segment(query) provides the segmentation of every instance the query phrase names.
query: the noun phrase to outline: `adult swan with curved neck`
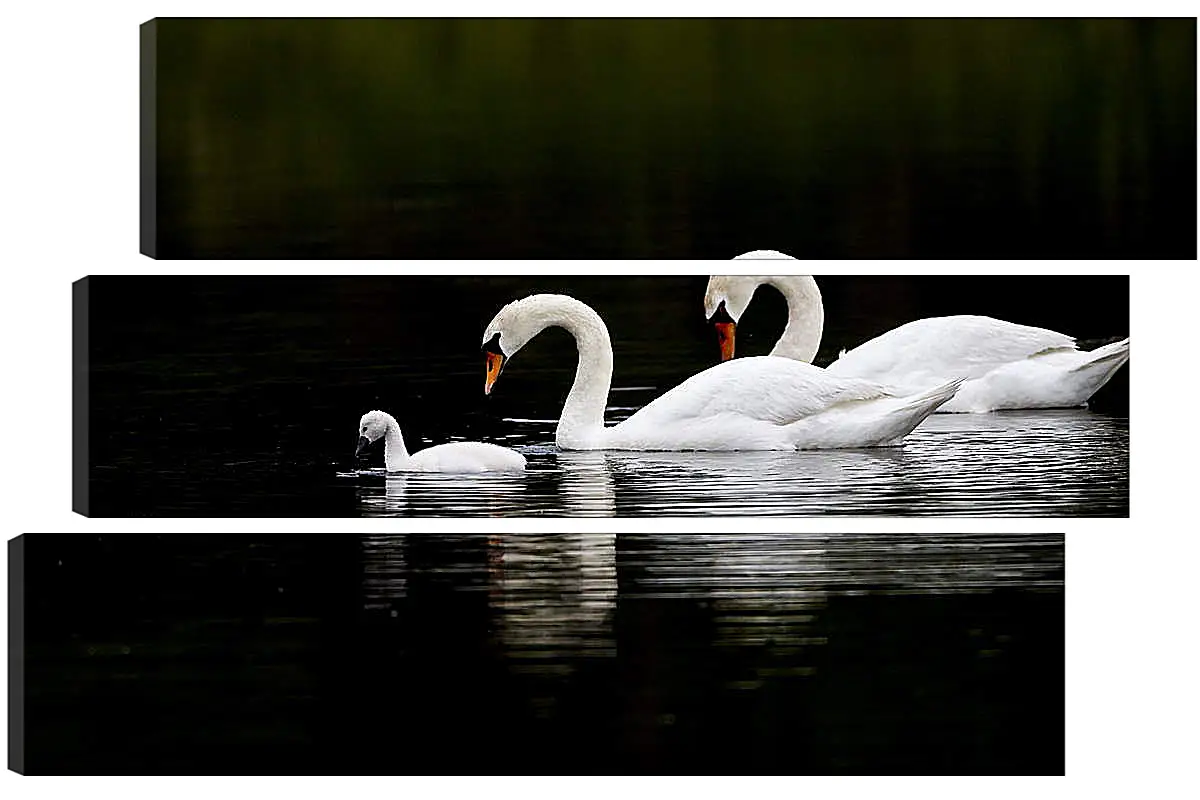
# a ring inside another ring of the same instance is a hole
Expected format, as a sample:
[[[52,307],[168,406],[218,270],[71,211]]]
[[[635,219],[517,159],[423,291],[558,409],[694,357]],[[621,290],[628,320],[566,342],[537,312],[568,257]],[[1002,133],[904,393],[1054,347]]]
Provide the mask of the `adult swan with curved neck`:
[[[936,409],[946,413],[1083,406],[1129,359],[1129,338],[1088,351],[1079,351],[1073,337],[1046,329],[1012,323],[985,316],[959,315],[920,319],[900,326],[843,353],[825,369],[833,375],[874,380],[900,394],[953,377],[966,379],[954,398]],[[716,323],[723,359],[733,357],[735,328],[758,286],[770,285],[783,293],[788,305],[788,323],[770,355],[810,363],[816,354],[822,337],[824,314],[820,291],[812,276],[712,276],[705,297],[705,314]],[[738,258],[791,258],[772,251],[754,251]]]
[[[483,342],[487,365],[485,392],[489,394],[507,361],[546,327],[562,327],[574,337],[578,351],[577,371],[558,423],[555,443],[564,450],[779,450],[893,446],[957,390],[957,381],[942,382],[906,396],[897,396],[871,381],[839,377],[800,361],[766,357],[740,359],[722,363],[689,378],[615,426],[606,427],[603,420],[613,372],[613,354],[608,329],[598,314],[584,303],[565,295],[537,294],[512,302],[500,310],[485,330]]]

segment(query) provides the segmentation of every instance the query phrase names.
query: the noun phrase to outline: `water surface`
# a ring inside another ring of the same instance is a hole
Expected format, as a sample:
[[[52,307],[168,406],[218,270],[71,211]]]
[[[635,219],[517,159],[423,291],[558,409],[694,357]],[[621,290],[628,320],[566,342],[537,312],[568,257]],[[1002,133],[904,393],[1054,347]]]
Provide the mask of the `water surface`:
[[[1064,767],[1064,537],[1053,534],[864,533],[730,534],[322,535],[33,535],[25,537],[27,759],[32,773],[341,774],[828,774],[1061,774]]]
[[[1115,516],[1128,515],[1128,420],[1077,409],[981,415],[934,415],[908,437],[902,447],[835,451],[702,453],[565,452],[543,443],[553,441],[553,424],[527,422],[528,432],[508,435],[501,441],[526,453],[529,463],[525,476],[388,475],[379,469],[342,473],[338,477],[355,485],[363,515],[579,515],[583,516],[808,515]]]

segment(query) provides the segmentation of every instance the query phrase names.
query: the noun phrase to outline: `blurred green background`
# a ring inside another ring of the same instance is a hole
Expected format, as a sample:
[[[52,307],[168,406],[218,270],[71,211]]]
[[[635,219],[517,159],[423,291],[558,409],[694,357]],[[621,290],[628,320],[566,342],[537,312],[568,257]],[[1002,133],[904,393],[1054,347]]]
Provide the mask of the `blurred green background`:
[[[1196,257],[1196,20],[1050,19],[817,19],[161,19],[143,30],[143,59],[153,58],[156,143],[156,240],[146,249],[170,258],[729,258],[750,249],[779,249],[801,258]]]

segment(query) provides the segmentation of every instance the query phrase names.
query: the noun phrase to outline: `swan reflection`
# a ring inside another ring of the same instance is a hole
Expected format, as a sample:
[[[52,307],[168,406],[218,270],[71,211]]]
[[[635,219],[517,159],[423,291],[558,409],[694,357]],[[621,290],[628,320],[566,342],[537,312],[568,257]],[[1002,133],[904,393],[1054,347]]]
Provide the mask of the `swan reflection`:
[[[833,756],[852,756],[858,742],[874,742],[883,723],[894,741],[908,741],[910,720],[931,714],[936,735],[918,744],[921,750],[994,735],[996,712],[1022,721],[1040,709],[1055,717],[1043,694],[1023,690],[1061,676],[1063,535],[1024,533],[606,533],[374,534],[361,537],[363,604],[351,634],[360,662],[352,662],[357,694],[383,718],[410,720],[433,753],[471,736],[502,767],[520,753],[537,752],[564,764],[565,753],[584,752],[585,763],[629,763],[629,769],[675,763],[676,746],[692,759],[695,741],[710,742],[704,757],[747,763],[794,732],[783,758],[840,741]],[[385,760],[392,745],[375,750]]]
[[[828,598],[823,579],[829,571],[823,537],[801,535],[639,534],[636,554],[622,562],[630,574],[628,598],[648,600],[693,600],[709,611],[713,625],[712,644],[719,648],[750,648],[756,650],[755,670],[732,681],[731,688],[748,689],[760,686],[764,670],[776,670],[776,677],[803,677],[814,669],[804,657],[804,648],[824,644],[823,638],[813,630],[813,624]],[[787,657],[786,667],[775,664],[776,659]]]
[[[364,608],[388,624],[376,630],[408,648],[432,648],[449,659],[469,657],[471,641],[485,642],[491,668],[513,680],[531,718],[546,720],[567,712],[560,703],[580,686],[610,686],[629,702],[629,719],[655,736],[679,714],[678,670],[755,702],[766,697],[760,690],[801,691],[814,681],[830,682],[830,658],[845,656],[846,621],[861,613],[866,596],[875,595],[871,609],[895,606],[903,595],[952,595],[935,607],[979,608],[977,599],[1004,589],[1061,594],[1063,583],[1063,538],[1061,534],[1005,534],[827,533],[778,534],[598,533],[539,534],[509,533],[464,535],[376,534],[362,536]],[[1001,652],[1010,646],[984,616],[961,631],[979,651]],[[438,608],[436,622],[425,628],[412,627],[422,608]]]
[[[407,534],[399,533],[364,534],[361,538],[364,590],[364,606],[369,609],[387,608],[391,603],[401,600],[407,596],[409,573]]]
[[[618,589],[615,534],[578,533],[574,534],[496,534],[488,537],[489,549],[488,568],[489,598],[495,633],[514,670],[541,673],[570,674],[577,659],[615,655],[612,624]]]
[[[479,516],[503,516],[518,513],[528,507],[526,499],[526,483],[522,474],[497,474],[465,475],[389,473],[384,476],[383,486],[365,486],[359,495],[363,513],[368,516],[399,516],[414,515],[423,516],[445,514]]]
[[[760,656],[745,662],[756,665],[752,674],[742,677],[735,688],[756,688],[766,676],[800,677],[812,674],[811,649],[827,643],[828,624],[821,617],[834,597],[864,594],[950,594],[987,592],[1006,585],[1062,591],[1062,534],[860,534],[836,533],[742,534],[639,534],[628,538],[638,546],[622,557],[623,602],[692,599],[709,607],[715,627],[711,639],[717,647],[754,649]]]
[[[564,503],[569,514],[581,516],[614,516],[616,512],[616,497],[612,469],[609,462],[610,454],[600,451],[563,451],[556,456],[556,463],[562,471],[561,485]]]

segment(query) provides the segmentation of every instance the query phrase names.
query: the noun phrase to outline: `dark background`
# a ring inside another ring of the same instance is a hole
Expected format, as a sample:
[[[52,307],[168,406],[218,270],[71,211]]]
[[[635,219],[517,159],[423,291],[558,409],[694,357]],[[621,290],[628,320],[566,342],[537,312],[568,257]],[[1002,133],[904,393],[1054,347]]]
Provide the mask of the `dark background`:
[[[639,594],[645,537],[630,533],[616,537],[617,602],[612,621],[615,650],[611,657],[562,656],[538,662],[575,669],[559,682],[525,673],[494,637],[487,593],[470,581],[486,574],[493,549],[484,535],[408,536],[402,571],[406,590],[383,604],[364,602],[364,553],[356,535],[37,534],[24,537],[25,772],[31,774],[983,774],[1061,774],[1064,766],[1062,545],[1007,536],[999,549],[1046,562],[1057,589],[999,588],[963,594],[832,594],[802,630],[824,642],[789,656],[783,642],[729,649],[714,643],[717,603]],[[922,565],[910,539],[877,535],[874,566],[863,564],[862,542],[847,542],[839,570],[907,570]],[[728,683],[757,673],[766,680],[756,692],[730,691]],[[530,703],[540,690],[554,692],[554,713],[542,715]],[[802,680],[768,676],[799,665],[815,670]],[[926,565],[936,570],[955,551],[953,541]],[[763,619],[782,612],[763,604]]]
[[[143,87],[145,180],[158,234],[143,249],[163,258],[724,258],[755,249],[777,249],[804,258],[1194,258],[1196,254],[1196,22],[1188,19],[314,19],[162,19],[147,24],[142,57],[156,76]]]
[[[557,420],[578,360],[573,341],[563,330],[550,329],[514,358],[490,398],[483,394],[484,367],[480,347],[484,328],[503,304],[537,291],[566,292],[595,307],[614,337],[614,385],[655,387],[635,397],[642,404],[719,360],[716,337],[702,310],[706,277],[245,277],[94,276],[86,279],[90,319],[86,357],[80,352],[76,369],[87,371],[92,515],[104,516],[156,514],[186,506],[194,513],[228,513],[228,498],[244,500],[250,490],[236,475],[256,475],[257,514],[315,516],[356,514],[353,496],[317,499],[338,469],[352,469],[357,420],[376,407],[396,416],[411,450],[460,437],[491,442],[515,429],[504,417]],[[1129,335],[1129,279],[1125,276],[912,276],[900,277],[818,276],[826,311],[826,329],[816,364],[828,364],[842,347],[851,347],[911,319],[950,313],[979,313],[1076,335],[1086,348]],[[786,306],[779,292],[763,286],[739,327],[738,355],[764,355],[785,326]],[[1128,366],[1093,398],[1095,411],[1128,415]]]

